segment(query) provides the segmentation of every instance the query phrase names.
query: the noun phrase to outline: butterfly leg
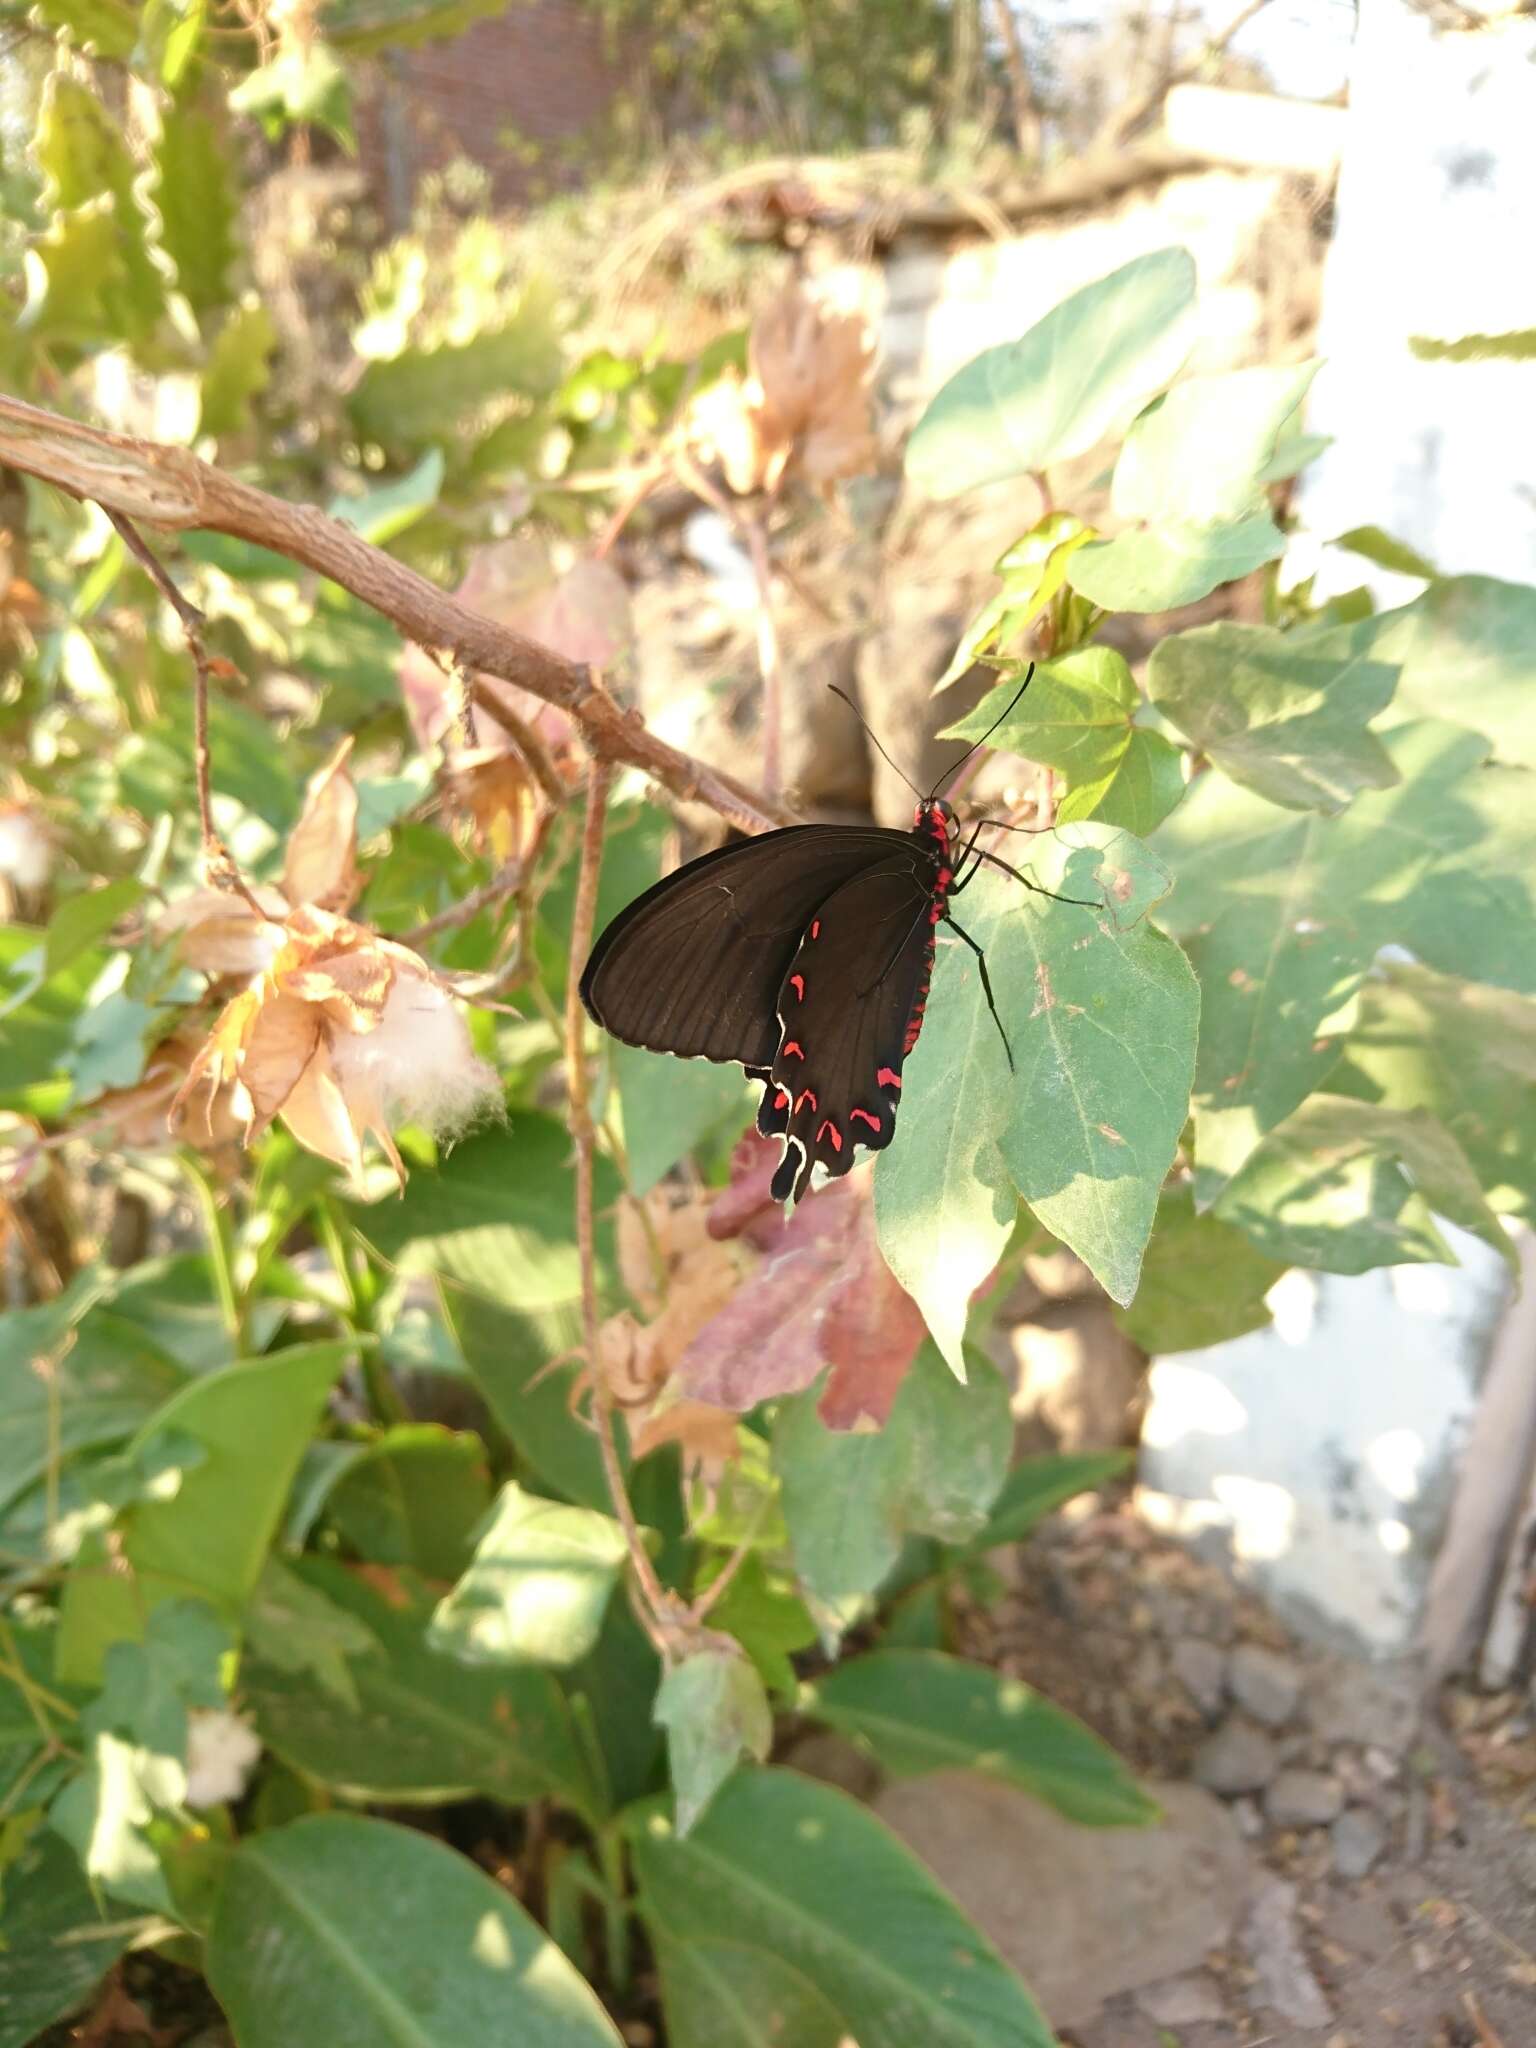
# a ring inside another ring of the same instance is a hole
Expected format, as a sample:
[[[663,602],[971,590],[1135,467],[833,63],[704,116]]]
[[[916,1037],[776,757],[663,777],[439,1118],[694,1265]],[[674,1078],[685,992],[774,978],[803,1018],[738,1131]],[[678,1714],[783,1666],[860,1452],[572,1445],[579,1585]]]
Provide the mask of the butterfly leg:
[[[982,985],[989,1009],[1001,1037],[1011,1073],[1016,1071],[1011,1046],[997,1010],[988,972],[984,949],[951,917],[946,916],[945,921],[961,940],[968,945],[977,957]]]
[[[973,867],[963,882],[957,883],[950,893],[956,893],[978,872],[980,863],[985,862],[1005,872],[1031,891],[1061,903],[1097,909],[1103,908],[1099,901],[1066,897],[1046,889],[1033,881],[1024,873],[985,849],[976,848],[977,866]]]

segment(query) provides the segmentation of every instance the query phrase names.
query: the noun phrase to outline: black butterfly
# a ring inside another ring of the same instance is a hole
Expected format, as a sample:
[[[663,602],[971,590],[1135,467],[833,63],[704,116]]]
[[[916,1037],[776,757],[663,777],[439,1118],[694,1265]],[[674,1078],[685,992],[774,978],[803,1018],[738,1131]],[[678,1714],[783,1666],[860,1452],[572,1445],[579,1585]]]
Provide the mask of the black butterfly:
[[[757,1118],[758,1131],[786,1141],[771,1192],[777,1201],[804,1197],[817,1163],[832,1177],[848,1172],[858,1147],[882,1150],[893,1138],[904,1064],[921,1031],[941,921],[977,954],[985,996],[1012,1069],[1012,1052],[995,1005],[982,949],[950,915],[950,901],[988,861],[1043,895],[1050,894],[976,843],[983,819],[962,847],[956,812],[941,796],[920,797],[911,830],[808,824],[780,829],[707,853],[654,885],[609,923],[592,950],[579,988],[592,1020],[625,1043],[676,1056],[739,1064],[765,1086]]]

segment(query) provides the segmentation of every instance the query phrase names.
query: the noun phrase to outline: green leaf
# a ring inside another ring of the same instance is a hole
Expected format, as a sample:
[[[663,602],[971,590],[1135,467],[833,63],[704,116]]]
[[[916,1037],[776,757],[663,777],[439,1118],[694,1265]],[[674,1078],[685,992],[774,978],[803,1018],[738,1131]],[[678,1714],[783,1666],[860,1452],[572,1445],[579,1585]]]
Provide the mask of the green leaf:
[[[1105,823],[1145,835],[1161,823],[1184,793],[1179,751],[1160,735],[1132,723],[1142,701],[1123,655],[1107,646],[1086,646],[1037,667],[1026,694],[991,737],[990,745],[1057,769],[1068,778],[1069,789],[1057,813],[1060,823],[1095,816]],[[1019,687],[1016,676],[1001,683],[979,706],[941,736],[980,739],[1002,714]]]
[[[1340,811],[1360,789],[1389,787],[1397,778],[1390,757],[1367,723],[1389,704],[1398,680],[1398,664],[1380,658],[1378,623],[1370,619],[1352,625],[1299,627],[1288,632],[1223,622],[1165,638],[1154,650],[1147,674],[1154,704],[1230,777],[1281,807]]]
[[[1133,529],[1117,539],[1084,547],[1071,558],[1067,574],[1072,587],[1105,609],[1164,610],[1191,602],[1280,554],[1284,540],[1263,506],[1261,474],[1271,458],[1281,429],[1300,402],[1318,366],[1314,363],[1284,369],[1256,368],[1187,378],[1134,423],[1116,465],[1112,496],[1115,513]]]
[[[576,1360],[565,1371],[548,1371],[551,1362],[580,1342],[579,1315],[573,1304],[562,1315],[524,1316],[469,1289],[444,1283],[440,1289],[445,1318],[471,1378],[486,1398],[494,1418],[539,1480],[568,1498],[592,1508],[604,1509],[610,1501],[598,1447],[592,1432],[572,1413],[570,1391]]]
[[[642,1196],[701,1141],[729,1120],[749,1121],[749,1087],[739,1069],[700,1060],[683,1060],[615,1043],[608,1049],[623,1113],[623,1135],[631,1192]]]
[[[173,102],[163,111],[161,131],[154,158],[158,178],[153,192],[161,220],[160,243],[175,264],[178,286],[199,317],[226,305],[230,297],[228,274],[239,252],[236,237],[238,202],[233,180],[230,138],[221,134],[209,117],[195,106]]]
[[[346,403],[360,435],[396,453],[430,444],[455,445],[485,406],[513,391],[531,398],[552,388],[561,373],[560,347],[550,307],[530,294],[516,318],[500,329],[484,332],[466,342],[426,352],[413,349],[391,360],[371,362]]]
[[[142,1635],[148,1609],[168,1598],[198,1593],[235,1619],[254,1588],[296,1470],[330,1388],[356,1346],[341,1340],[296,1347],[266,1360],[240,1363],[184,1386],[141,1428],[135,1442],[174,1429],[203,1447],[204,1460],[186,1473],[174,1498],[143,1502],[124,1511],[123,1553],[134,1569],[132,1581],[83,1567],[66,1584],[58,1668],[60,1676],[90,1682],[109,1641]]]
[[[1085,452],[1121,428],[1178,372],[1192,340],[1189,318],[1195,295],[1195,268],[1187,250],[1169,247],[1137,259],[1069,296],[1015,342],[986,350],[953,376],[932,400],[908,441],[905,463],[907,478],[936,497],[951,497],[973,487],[1034,471]]]
[[[1307,467],[1333,444],[1335,436],[1298,432],[1283,432],[1272,455],[1259,474],[1261,484],[1271,484],[1289,480]]]
[[[350,1799],[440,1804],[478,1792],[510,1805],[552,1796],[592,1819],[596,1801],[564,1696],[551,1675],[535,1668],[471,1667],[435,1650],[426,1637],[433,1602],[429,1591],[412,1573],[375,1573],[368,1583],[330,1559],[305,1558],[284,1575],[277,1606],[269,1609],[270,1581],[263,1579],[241,1684],[264,1742],[293,1767]],[[296,1609],[285,1579],[290,1578],[337,1616],[330,1637],[347,1684],[319,1683],[326,1613],[309,1602]],[[295,1614],[303,1631],[290,1653],[273,1655],[272,1641],[285,1613]]]
[[[1438,573],[1434,566],[1422,555],[1378,526],[1368,525],[1353,528],[1336,536],[1328,545],[1346,550],[1394,573],[1433,580]]]
[[[104,58],[126,59],[134,49],[138,33],[137,9],[126,0],[33,0],[32,11],[51,28],[67,30],[71,38],[82,47],[91,47]]]
[[[351,109],[352,93],[348,76],[325,41],[315,37],[285,39],[274,58],[248,73],[227,95],[230,108],[258,119],[269,140],[279,140],[289,126],[317,125],[329,131],[349,150],[356,148]]]
[[[1403,1110],[1422,1109],[1437,1119],[1461,1147],[1495,1210],[1536,1221],[1536,1001],[1413,965],[1395,963],[1382,966],[1362,987],[1357,1020],[1345,1045],[1343,1061],[1328,1075],[1328,1089]]]
[[[1191,1186],[1182,1184],[1164,1191],[1143,1265],[1141,1284],[1131,1305],[1114,1310],[1116,1321],[1131,1339],[1151,1354],[1183,1352],[1230,1340],[1271,1322],[1266,1295],[1286,1266],[1258,1249],[1244,1232],[1213,1214],[1197,1212]]]
[[[180,1385],[181,1376],[172,1363],[130,1327],[90,1319],[91,1306],[107,1291],[108,1275],[93,1265],[78,1273],[63,1294],[33,1308],[0,1313],[0,1506],[43,1477],[52,1462],[60,1469],[82,1451],[116,1443],[133,1435]]]
[[[132,67],[157,74],[160,82],[174,93],[195,54],[205,25],[206,0],[148,0],[142,11],[139,36],[132,57]]]
[[[761,1762],[767,1756],[774,1726],[762,1680],[753,1664],[731,1646],[704,1649],[686,1656],[666,1672],[656,1697],[652,1718],[666,1730],[679,1838],[688,1834],[744,1754]]]
[[[788,1772],[767,1769],[735,1774],[685,1840],[655,1810],[633,1809],[626,1823],[644,1916],[664,1939],[731,1943],[749,1928],[757,1945],[805,1978],[839,2014],[848,2033],[869,2048],[1053,2048],[1052,2035],[1024,1986],[933,1879],[880,1822],[840,1791]]]
[[[1465,1155],[1447,1130],[1425,1110],[1399,1110],[1342,1097],[1316,1093],[1264,1138],[1223,1192],[1215,1214],[1237,1224],[1265,1253],[1286,1263],[1354,1274],[1376,1266],[1423,1261],[1459,1263],[1431,1221],[1433,1211],[1479,1236],[1516,1269],[1515,1251],[1484,1197]]]
[[[814,1388],[779,1406],[773,1437],[774,1462],[782,1481],[784,1510],[795,1567],[808,1599],[834,1630],[845,1627],[893,1569],[909,1532],[961,1543],[979,1530],[1006,1471],[1011,1440],[1007,1390],[999,1373],[980,1353],[968,1354],[969,1385],[958,1383],[933,1347],[923,1347],[903,1381],[885,1427],[877,1432],[832,1432],[817,1416]]]
[[[84,889],[62,901],[49,923],[45,942],[43,972],[48,978],[64,969],[106,937],[114,925],[147,894],[143,884],[129,876]]]
[[[149,251],[146,216],[135,189],[139,173],[130,150],[102,95],[60,68],[51,74],[43,98],[35,145],[36,160],[48,179],[53,209],[64,214],[103,201],[111,206],[120,284],[115,279],[104,285],[103,304],[116,314],[129,337],[143,337],[154,327],[164,308],[164,281]]]
[[[477,20],[500,12],[505,0],[330,0],[325,19],[327,37],[335,46],[357,56],[384,49],[414,46],[429,39],[458,35]]]
[[[978,659],[1003,653],[1016,644],[1065,584],[1067,562],[1072,552],[1092,537],[1092,530],[1070,514],[1054,512],[1045,516],[1006,551],[995,567],[1004,584],[965,630],[952,660],[934,688],[935,696],[968,670]]]
[[[475,1530],[489,1506],[491,1494],[484,1449],[479,1437],[429,1424],[405,1424],[383,1432],[339,1477],[325,1500],[328,1520],[356,1552],[374,1563],[411,1565],[430,1577],[451,1579],[466,1567]]]
[[[271,359],[279,340],[269,312],[260,303],[251,303],[232,309],[217,331],[203,372],[199,435],[222,436],[239,432],[249,423],[251,402],[268,387]]]
[[[1536,327],[1493,334],[1476,333],[1449,341],[1433,337],[1413,336],[1408,337],[1409,350],[1417,360],[1458,362],[1491,360],[1526,361],[1536,360]]]
[[[623,1529],[611,1516],[532,1495],[514,1482],[503,1487],[467,1570],[436,1608],[431,1629],[432,1646],[471,1663],[570,1665],[588,1653],[598,1638],[605,1607],[627,1555]]]
[[[1155,1820],[1159,1811],[1111,1749],[1087,1728],[1026,1685],[986,1667],[930,1650],[883,1649],[844,1662],[802,1690],[800,1707],[811,1719],[868,1742],[882,1768],[900,1778],[951,1768],[969,1769],[1017,1786],[1083,1826],[1145,1825]]]
[[[981,876],[965,897],[964,928],[985,950],[999,1014],[1009,1022],[1015,1072],[1009,1068],[968,954],[938,966],[921,1039],[908,1061],[902,1144],[881,1155],[876,1171],[876,1214],[882,1251],[896,1276],[935,1321],[949,1357],[968,1293],[991,1268],[1012,1225],[1015,1190],[1051,1232],[1084,1259],[1115,1300],[1130,1300],[1161,1187],[1187,1116],[1198,1010],[1197,992],[1185,958],[1143,915],[1168,887],[1167,871],[1138,841],[1094,822],[1068,826],[1035,842],[1030,865],[1038,887],[1111,906],[1099,913],[1020,889],[1010,878]]]
[[[441,450],[433,447],[405,474],[353,496],[336,497],[328,508],[330,516],[350,527],[376,546],[383,546],[419,521],[439,500],[444,474],[444,460]]]
[[[114,202],[105,198],[73,210],[55,212],[44,235],[33,240],[26,252],[25,265],[28,291],[25,306],[15,319],[16,329],[46,342],[89,349],[129,330],[123,307],[130,288]]]
[[[92,1729],[106,1729],[132,1740],[149,1752],[186,1762],[189,1707],[220,1708],[226,1704],[226,1677],[232,1666],[234,1636],[225,1622],[203,1601],[178,1599],[166,1602],[147,1617],[143,1641],[113,1643],[105,1653],[103,1690],[89,1711]]]
[[[738,1940],[708,1941],[656,1929],[652,1930],[670,2048],[840,2048],[848,2038],[836,2011],[803,1977],[769,1949],[745,1945]]]
[[[1164,919],[1184,940],[1201,982],[1202,1019],[1197,1076],[1197,1200],[1206,1205],[1257,1142],[1318,1086],[1338,1056],[1340,1031],[1372,959],[1385,944],[1403,945],[1427,966],[1536,994],[1536,934],[1529,877],[1536,868],[1536,816],[1522,771],[1488,763],[1486,742],[1462,728],[1423,720],[1391,730],[1385,743],[1402,780],[1387,791],[1362,793],[1339,817],[1284,813],[1214,771],[1199,776],[1156,842],[1179,876]]]
[[[1131,1457],[1129,1452],[1118,1450],[1104,1452],[1057,1454],[1021,1459],[1010,1471],[982,1528],[960,1548],[959,1561],[978,1557],[999,1546],[1023,1541],[1048,1514],[1083,1492],[1094,1489],[1126,1473]]]
[[[5,1938],[0,1944],[0,2048],[26,2048],[82,2005],[135,1936],[134,1923],[92,1891],[75,1851],[50,1829],[40,1829],[30,1835],[15,1861],[5,1868]]]
[[[1378,618],[1378,657],[1403,664],[1395,705],[1404,717],[1427,716],[1453,719],[1486,735],[1498,760],[1536,769],[1536,587],[1477,576],[1437,579],[1413,604]]]
[[[574,1228],[574,1185],[569,1134],[555,1117],[518,1111],[504,1125],[475,1134],[457,1144],[432,1173],[413,1175],[402,1195],[348,1208],[356,1227],[390,1264],[407,1274],[437,1272],[509,1307],[549,1341],[541,1362],[578,1340],[580,1279]],[[599,1213],[612,1208],[620,1189],[614,1169],[598,1162],[594,1197]],[[598,1250],[606,1281],[612,1229],[599,1225]]]
[[[470,2042],[515,2041],[518,2048],[620,2048],[620,2039],[594,1995],[557,1947],[507,1892],[471,1862],[423,1833],[367,1817],[315,1815],[246,1838],[230,1856],[207,1945],[208,1980],[243,2048],[293,2048],[294,2043],[367,2041],[371,2048],[462,2048]]]
[[[246,1610],[245,1629],[249,1659],[284,1673],[303,1674],[355,1715],[362,1704],[347,1660],[379,1651],[379,1641],[366,1626],[285,1565],[269,1555]]]
[[[752,1659],[764,1681],[774,1691],[792,1696],[797,1682],[790,1655],[813,1645],[818,1637],[815,1624],[787,1573],[768,1567],[759,1554],[748,1554],[711,1611],[711,1626],[733,1637]]]
[[[164,1838],[172,1815],[184,1802],[187,1776],[182,1761],[122,1739],[107,1731],[96,1731],[87,1750],[85,1768],[58,1797],[50,1810],[50,1824],[73,1848],[88,1879],[107,1892],[152,1913],[177,1917],[156,1841]]]

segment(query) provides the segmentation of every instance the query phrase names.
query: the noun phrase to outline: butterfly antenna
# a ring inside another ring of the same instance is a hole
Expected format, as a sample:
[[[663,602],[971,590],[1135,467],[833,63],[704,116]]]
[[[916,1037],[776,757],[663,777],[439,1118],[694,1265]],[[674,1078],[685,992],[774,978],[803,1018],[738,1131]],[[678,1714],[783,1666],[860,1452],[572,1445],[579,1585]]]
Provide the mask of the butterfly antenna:
[[[978,739],[942,777],[941,782],[950,783],[971,757],[1006,720],[1025,694],[1034,675],[1036,664],[1031,661],[1019,689],[1001,713]],[[928,800],[932,801],[939,791],[937,787]]]
[[[828,689],[846,703],[882,757],[921,801],[923,794],[892,758],[854,702],[842,688],[835,684],[828,684]]]

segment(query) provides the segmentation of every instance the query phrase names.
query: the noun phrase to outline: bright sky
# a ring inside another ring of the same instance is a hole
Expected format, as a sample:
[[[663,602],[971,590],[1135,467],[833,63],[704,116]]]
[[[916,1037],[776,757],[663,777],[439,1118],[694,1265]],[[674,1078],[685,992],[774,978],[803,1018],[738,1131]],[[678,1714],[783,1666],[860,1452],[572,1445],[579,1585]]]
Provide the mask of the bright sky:
[[[1326,98],[1346,82],[1355,22],[1355,0],[1273,0],[1237,35],[1231,48],[1263,62],[1279,92],[1302,98]],[[1057,0],[1057,8],[1045,10],[1062,24],[1100,22],[1114,5],[1114,0]],[[1223,29],[1238,11],[1242,0],[1196,0],[1213,33]],[[1158,11],[1172,0],[1151,0]]]

